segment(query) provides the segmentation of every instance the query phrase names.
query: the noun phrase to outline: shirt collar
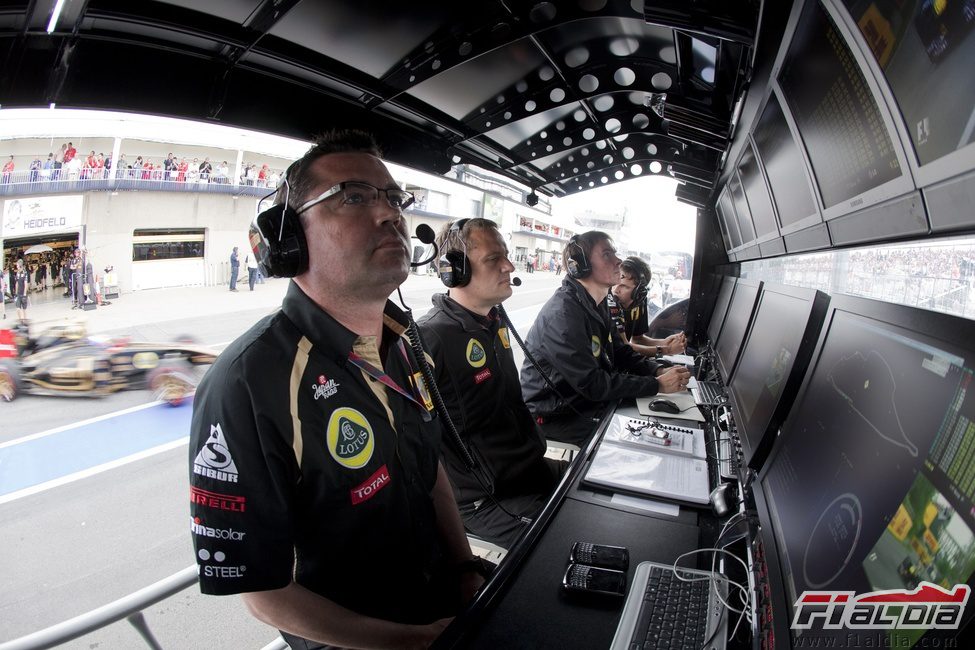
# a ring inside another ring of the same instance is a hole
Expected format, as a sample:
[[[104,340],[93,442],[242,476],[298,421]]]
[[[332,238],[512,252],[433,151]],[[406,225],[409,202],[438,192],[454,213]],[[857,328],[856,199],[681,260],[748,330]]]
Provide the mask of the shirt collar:
[[[310,298],[309,298],[293,280],[290,284],[282,304],[282,311],[309,340],[316,346],[335,354],[336,362],[344,363],[359,336],[344,327]],[[408,326],[408,321],[404,313],[390,301],[386,302],[383,317],[383,337],[399,338],[403,336]]]
[[[435,294],[432,298],[434,306],[441,309],[448,315],[464,327],[465,331],[493,330],[500,321],[496,306],[492,308],[486,317],[468,310],[447,294]]]

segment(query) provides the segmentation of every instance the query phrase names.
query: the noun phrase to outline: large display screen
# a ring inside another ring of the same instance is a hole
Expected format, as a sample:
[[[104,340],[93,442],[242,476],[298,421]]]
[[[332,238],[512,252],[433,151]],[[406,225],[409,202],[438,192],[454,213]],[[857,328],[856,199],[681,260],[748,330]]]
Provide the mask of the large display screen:
[[[730,194],[729,190],[725,189],[718,198],[717,206],[720,217],[724,222],[729,241],[728,242],[729,246],[728,250],[732,250],[741,246],[742,242],[737,222],[737,218]]]
[[[807,174],[800,150],[789,129],[777,97],[773,93],[767,103],[753,135],[756,147],[768,178],[773,200],[777,209],[780,225],[784,229],[816,213],[816,206],[807,181]]]
[[[855,59],[831,19],[816,0],[810,0],[805,4],[778,78],[779,83],[806,148],[824,204],[828,208],[851,200],[865,192],[901,176],[902,172],[890,137],[875,100]]]
[[[737,278],[733,276],[725,276],[722,281],[721,285],[707,330],[709,340],[714,347],[719,337],[721,330],[734,289]]]
[[[735,287],[715,349],[722,378],[726,384],[730,379],[749,324],[762,283],[739,279]]]
[[[975,141],[975,80],[972,73],[972,63],[975,59],[975,2],[968,0],[842,0],[859,28],[884,74],[905,122],[920,164],[924,165]]]
[[[770,234],[778,234],[778,229],[769,192],[752,147],[747,145],[738,166],[739,177],[750,209],[757,238],[761,239]]]
[[[741,356],[729,386],[733,404],[736,427],[745,452],[745,462],[755,468],[762,458],[753,458],[758,451],[764,456],[767,451],[767,436],[771,435],[770,425],[779,425],[784,415],[780,400],[786,408],[794,397],[811,352],[816,342],[828,299],[825,295],[810,289],[771,286],[766,284],[759,298],[753,322],[741,351]],[[812,320],[816,325],[807,330]],[[818,310],[814,315],[814,304]]]
[[[768,503],[788,602],[792,606],[805,591],[839,591],[914,590],[925,581],[953,591],[955,585],[969,582],[975,568],[975,388],[973,381],[972,339],[964,336],[972,327],[961,319],[899,306],[841,297],[835,298],[806,384],[798,398],[760,480]],[[799,633],[814,636],[858,637],[857,646],[910,648],[925,631],[921,629],[879,630],[824,629],[819,625]],[[957,343],[935,338],[930,332],[952,337]]]
[[[735,172],[730,178],[728,182],[728,187],[734,203],[742,244],[749,244],[755,240],[755,230],[751,219],[750,212],[738,175]]]

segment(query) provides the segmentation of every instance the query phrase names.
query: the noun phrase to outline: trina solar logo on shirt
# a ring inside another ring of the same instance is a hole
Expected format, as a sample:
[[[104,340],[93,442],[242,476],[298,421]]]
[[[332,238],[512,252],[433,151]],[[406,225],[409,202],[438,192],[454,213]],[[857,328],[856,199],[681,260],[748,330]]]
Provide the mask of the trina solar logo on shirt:
[[[198,453],[194,461],[193,470],[195,474],[220,481],[234,483],[238,483],[238,471],[231,455],[219,423],[210,427],[210,436]]]

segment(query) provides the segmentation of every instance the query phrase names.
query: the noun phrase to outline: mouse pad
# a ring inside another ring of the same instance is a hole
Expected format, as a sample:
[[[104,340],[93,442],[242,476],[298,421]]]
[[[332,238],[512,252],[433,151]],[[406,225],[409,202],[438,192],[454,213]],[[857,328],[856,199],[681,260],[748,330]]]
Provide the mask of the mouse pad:
[[[682,391],[673,393],[663,393],[653,396],[648,397],[636,398],[636,403],[640,414],[650,416],[661,418],[668,418],[688,420],[698,422],[704,422],[705,419],[699,408],[696,407],[694,399],[689,391]],[[668,399],[674,402],[680,408],[682,412],[678,414],[672,414],[661,411],[651,411],[648,404],[656,399]]]

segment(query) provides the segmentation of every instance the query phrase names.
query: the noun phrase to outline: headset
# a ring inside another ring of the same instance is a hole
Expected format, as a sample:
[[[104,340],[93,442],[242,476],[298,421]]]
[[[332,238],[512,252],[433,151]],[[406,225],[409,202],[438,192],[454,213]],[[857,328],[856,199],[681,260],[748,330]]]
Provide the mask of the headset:
[[[645,278],[641,268],[630,262],[630,257],[622,262],[622,270],[624,270],[632,276],[636,276],[637,283],[633,290],[631,298],[632,303],[639,304],[646,300],[649,290],[648,286],[651,276],[649,271]],[[624,268],[628,266],[632,269],[632,271]]]
[[[592,268],[579,239],[579,235],[573,235],[569,240],[568,247],[575,246],[578,250],[578,254],[569,254],[565,261],[566,263],[567,274],[574,279],[583,279],[589,277],[592,271]]]
[[[465,217],[452,224],[445,239],[445,244],[455,232],[460,239],[463,250],[448,250],[440,256],[438,264],[440,280],[447,288],[464,287],[471,281],[472,267],[466,252],[466,243],[463,238],[461,231],[470,219]]]
[[[294,277],[308,268],[308,248],[304,232],[298,215],[294,209],[289,206],[290,190],[289,179],[293,170],[301,161],[296,161],[289,166],[283,177],[284,191],[284,200],[259,213],[251,225],[249,231],[249,243],[263,275],[270,277]]]

